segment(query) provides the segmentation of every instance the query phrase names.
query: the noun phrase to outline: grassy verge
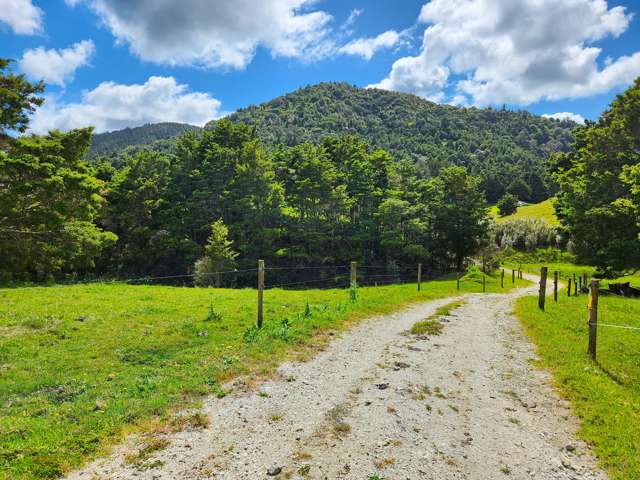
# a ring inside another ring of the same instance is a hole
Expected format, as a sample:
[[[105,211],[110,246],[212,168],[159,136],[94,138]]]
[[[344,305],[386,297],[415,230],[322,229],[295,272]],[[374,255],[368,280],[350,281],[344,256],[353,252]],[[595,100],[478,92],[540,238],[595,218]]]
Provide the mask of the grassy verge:
[[[410,330],[411,333],[415,335],[420,335],[424,334],[429,335],[438,335],[442,332],[443,326],[439,319],[450,315],[450,312],[458,308],[464,304],[464,299],[459,300],[456,300],[438,308],[435,313],[430,316],[426,319],[415,323]]]
[[[537,310],[537,299],[533,297],[522,298],[517,303],[516,312],[530,337],[536,345],[543,366],[551,370],[558,388],[571,402],[575,412],[581,420],[580,436],[593,446],[601,464],[609,472],[611,480],[639,480],[640,474],[640,332],[615,328],[600,327],[598,331],[598,361],[594,363],[586,354],[588,338],[586,295],[569,298],[561,296],[558,304],[547,300],[546,313]],[[600,298],[599,319],[602,323],[630,325],[640,328],[640,300],[636,300],[607,296]]]
[[[539,274],[541,266],[548,266],[549,278],[553,278],[553,272],[558,271],[561,279],[565,280],[574,274],[578,277],[584,273],[588,273],[589,279],[595,272],[596,268],[588,265],[580,265],[569,263],[530,263],[518,264],[511,262],[505,262],[505,269],[510,273],[510,269],[516,269],[520,267],[522,271],[534,274]],[[606,279],[601,281],[601,286],[605,289],[610,282],[618,283],[625,282],[629,282],[634,286],[640,286],[640,272],[612,279]]]
[[[357,320],[373,314],[387,312],[409,303],[447,297],[459,293],[480,292],[482,288],[478,283],[464,281],[457,292],[455,278],[423,283],[421,292],[417,292],[415,284],[360,288],[356,302],[349,301],[349,292],[344,290],[266,291],[265,296],[265,326],[261,331],[253,328],[256,311],[256,294],[254,290],[208,289],[102,284],[0,290],[0,480],[15,480],[55,478],[106,450],[131,430],[149,430],[155,425],[169,422],[175,410],[192,404],[206,394],[224,395],[221,384],[234,377],[243,376],[249,380],[267,377],[286,358],[306,359],[327,341],[329,331],[340,330]],[[488,277],[487,292],[502,291],[498,278]]]

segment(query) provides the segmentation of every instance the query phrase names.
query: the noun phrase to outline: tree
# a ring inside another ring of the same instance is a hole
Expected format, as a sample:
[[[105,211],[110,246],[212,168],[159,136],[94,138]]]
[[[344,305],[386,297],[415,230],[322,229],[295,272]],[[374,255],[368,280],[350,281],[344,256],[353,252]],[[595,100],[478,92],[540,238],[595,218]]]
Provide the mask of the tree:
[[[516,196],[510,193],[507,193],[498,201],[496,205],[501,216],[505,216],[510,215],[516,212],[518,205],[518,200]]]
[[[28,126],[29,120],[29,114],[33,112],[37,106],[41,106],[45,99],[37,96],[44,91],[44,83],[41,82],[34,84],[28,82],[23,74],[17,75],[13,74],[9,69],[11,60],[0,58],[0,148],[7,144],[10,138],[8,132],[12,130],[21,133],[25,132]]]
[[[596,123],[590,122],[576,129],[574,142],[570,151],[554,157],[552,167],[554,177],[560,188],[555,205],[559,220],[565,231],[569,236],[578,259],[598,266],[606,275],[629,269],[640,268],[640,198],[638,194],[640,163],[640,77],[628,90],[617,97]]]
[[[18,280],[43,280],[60,273],[75,273],[92,270],[96,258],[104,248],[114,243],[116,236],[97,227],[94,222],[105,201],[101,195],[104,184],[93,176],[93,169],[83,162],[91,139],[91,129],[80,129],[65,133],[54,131],[46,136],[23,136],[11,142],[6,152],[0,152],[0,256],[3,260],[2,267],[4,274]]]
[[[213,283],[216,287],[220,287],[221,283],[221,276],[220,272],[233,266],[234,262],[238,255],[230,246],[234,243],[228,239],[229,232],[223,221],[220,218],[211,225],[211,233],[207,241],[205,248],[205,255],[195,263],[195,280],[198,285],[209,285]]]
[[[485,197],[480,187],[480,179],[469,175],[464,167],[449,167],[441,170],[440,175],[426,184],[426,200],[429,206],[431,221],[431,232],[433,251],[446,260],[451,258],[459,272],[462,268],[465,257],[474,254],[484,244],[487,237],[489,223]]]

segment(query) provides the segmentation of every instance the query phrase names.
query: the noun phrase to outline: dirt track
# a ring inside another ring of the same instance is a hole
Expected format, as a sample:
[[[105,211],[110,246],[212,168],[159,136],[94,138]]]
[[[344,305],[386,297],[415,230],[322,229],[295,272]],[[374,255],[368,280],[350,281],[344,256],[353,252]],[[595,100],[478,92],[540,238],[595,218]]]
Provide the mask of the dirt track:
[[[565,403],[550,388],[548,375],[532,366],[533,348],[524,338],[512,312],[515,297],[536,291],[535,286],[506,295],[491,294],[466,296],[466,303],[443,321],[445,327],[441,336],[415,337],[405,332],[451,299],[425,303],[397,313],[364,322],[334,341],[327,350],[308,362],[281,366],[281,378],[263,384],[258,391],[207,400],[204,409],[212,424],[203,430],[187,430],[168,436],[169,446],[154,453],[142,467],[125,463],[123,457],[132,445],[119,447],[111,458],[99,461],[68,477],[72,479],[268,479],[267,470],[277,467],[283,470],[274,478],[344,479],[480,479],[606,479],[596,468],[587,448],[573,437],[575,423]]]

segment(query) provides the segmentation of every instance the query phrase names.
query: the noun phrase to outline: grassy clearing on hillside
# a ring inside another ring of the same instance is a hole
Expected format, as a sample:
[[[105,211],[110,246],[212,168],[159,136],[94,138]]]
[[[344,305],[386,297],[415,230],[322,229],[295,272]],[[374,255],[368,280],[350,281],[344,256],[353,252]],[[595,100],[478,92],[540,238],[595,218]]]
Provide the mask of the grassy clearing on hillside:
[[[523,219],[544,219],[547,224],[554,226],[559,225],[551,199],[549,199],[537,204],[526,205],[518,208],[514,214],[506,216],[500,216],[497,207],[492,207],[491,212],[498,223],[502,223],[514,220]]]
[[[463,281],[460,292],[456,291],[455,279],[447,279],[423,283],[421,292],[417,292],[415,284],[360,288],[356,302],[350,302],[348,290],[265,291],[265,326],[261,331],[253,327],[256,314],[256,291],[251,289],[208,289],[110,284],[0,289],[0,480],[13,480],[55,478],[105,450],[130,430],[148,430],[159,424],[167,424],[176,410],[192,404],[205,394],[224,395],[222,382],[243,374],[250,380],[269,376],[285,358],[307,359],[327,341],[329,331],[342,329],[355,320],[377,313],[388,312],[405,304],[482,290],[477,283]],[[498,278],[488,278],[487,291],[502,291]]]
[[[587,321],[587,295],[569,298],[561,296],[558,305],[548,298],[546,312],[538,311],[536,297],[521,298],[517,303],[516,311],[528,334],[537,346],[542,365],[552,371],[558,388],[571,402],[575,412],[581,420],[580,436],[594,447],[601,464],[609,473],[612,480],[640,480],[640,381],[640,332],[615,328],[599,327],[598,332],[597,363],[592,362],[587,355],[588,330]],[[599,318],[600,323],[632,325],[640,328],[640,301],[609,296],[600,296]]]

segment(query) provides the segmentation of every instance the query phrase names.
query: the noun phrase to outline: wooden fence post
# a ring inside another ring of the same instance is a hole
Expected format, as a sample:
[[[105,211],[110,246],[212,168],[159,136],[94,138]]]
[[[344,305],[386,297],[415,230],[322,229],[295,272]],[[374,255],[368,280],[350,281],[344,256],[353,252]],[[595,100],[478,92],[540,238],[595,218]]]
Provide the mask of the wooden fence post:
[[[264,260],[258,260],[258,302],[257,323],[257,327],[261,328],[263,324],[263,302],[264,280]]]
[[[597,330],[598,310],[599,280],[592,280],[590,286],[590,294],[588,303],[589,319],[589,338],[588,353],[594,361],[596,358]]]
[[[457,290],[460,290],[460,279],[461,275],[460,271],[457,271],[456,280],[456,284]]]
[[[350,265],[350,283],[351,287],[355,286],[357,282],[357,263],[353,260]]]
[[[503,268],[501,271],[501,288],[504,288],[504,283],[505,271]]]
[[[572,280],[571,277],[568,277],[567,282],[568,283],[567,288],[567,296],[570,297],[571,295]]]
[[[578,285],[575,273],[573,274],[574,292],[574,296],[577,296],[578,294]]]
[[[421,282],[422,264],[420,263],[418,263],[417,278],[417,290],[420,291],[421,289]]]
[[[545,308],[546,292],[546,285],[547,281],[548,267],[544,266],[541,269],[540,282],[539,295],[538,306],[543,312]]]
[[[554,300],[557,304],[558,301],[558,270],[554,271]]]
[[[515,269],[512,269],[512,284],[515,283]]]

